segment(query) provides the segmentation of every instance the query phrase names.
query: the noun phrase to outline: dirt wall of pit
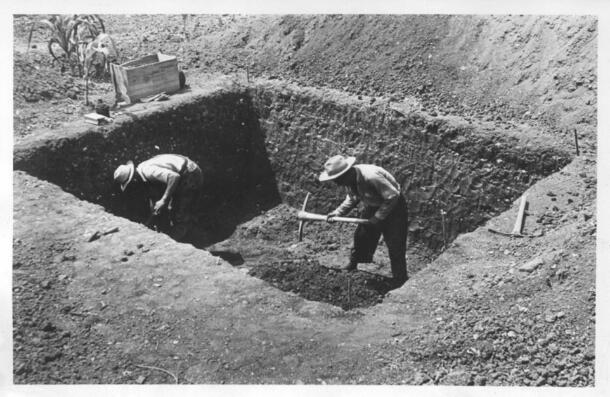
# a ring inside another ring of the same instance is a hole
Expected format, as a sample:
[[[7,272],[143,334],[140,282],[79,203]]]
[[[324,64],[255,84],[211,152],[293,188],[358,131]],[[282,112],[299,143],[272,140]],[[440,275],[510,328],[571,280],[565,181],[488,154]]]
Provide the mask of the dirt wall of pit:
[[[461,233],[472,230],[486,220],[506,210],[521,193],[540,178],[558,170],[569,162],[571,156],[559,147],[545,142],[544,137],[529,132],[500,130],[493,125],[468,123],[458,118],[432,117],[422,112],[402,112],[395,110],[387,103],[376,106],[364,105],[356,98],[336,91],[303,89],[290,85],[281,86],[261,85],[249,92],[261,119],[261,128],[265,131],[267,148],[282,200],[296,207],[300,206],[307,191],[312,193],[308,210],[327,214],[344,198],[345,193],[333,184],[321,184],[317,178],[327,158],[335,154],[354,155],[359,163],[372,163],[382,166],[395,175],[408,201],[410,241],[423,242],[431,248],[438,248]],[[445,236],[443,232],[441,210],[446,213]]]
[[[317,179],[325,159],[337,153],[357,156],[358,162],[379,164],[396,176],[409,203],[410,237],[412,242],[422,242],[432,249],[439,248],[461,233],[472,230],[486,220],[503,211],[528,187],[541,177],[553,173],[569,162],[571,156],[558,147],[544,141],[544,136],[521,131],[499,130],[494,125],[468,123],[458,118],[432,117],[423,112],[393,109],[388,102],[365,106],[355,97],[333,90],[319,90],[280,83],[259,82],[247,88],[215,92],[208,95],[187,95],[176,102],[135,114],[128,113],[111,126],[86,128],[67,137],[38,142],[34,145],[16,145],[14,167],[54,183],[80,198],[102,205],[116,214],[138,221],[146,220],[146,206],[142,204],[142,194],[129,198],[119,194],[111,176],[116,166],[130,159],[137,163],[159,153],[180,153],[190,157],[202,166],[206,186],[199,219],[219,235],[210,240],[227,238],[236,225],[282,201],[298,208],[308,191],[314,194],[309,209],[326,214],[342,200],[344,193],[332,184],[321,184]],[[444,229],[441,211],[445,213]]]
[[[116,214],[141,222],[148,215],[139,191],[128,197],[120,194],[112,178],[115,167],[129,160],[138,163],[160,153],[177,153],[185,155],[197,162],[204,171],[206,191],[202,200],[202,206],[209,214],[235,202],[247,202],[252,211],[279,202],[274,178],[268,161],[258,116],[247,96],[237,92],[217,92],[209,95],[190,96],[185,100],[136,114],[127,111],[112,124],[101,127],[89,127],[83,122],[71,127],[75,131],[64,133],[64,136],[15,145],[14,168],[51,182],[80,198],[102,205]],[[236,206],[226,214],[228,218],[244,216],[240,211],[249,211],[243,206]],[[225,219],[225,223],[236,223],[231,219]]]

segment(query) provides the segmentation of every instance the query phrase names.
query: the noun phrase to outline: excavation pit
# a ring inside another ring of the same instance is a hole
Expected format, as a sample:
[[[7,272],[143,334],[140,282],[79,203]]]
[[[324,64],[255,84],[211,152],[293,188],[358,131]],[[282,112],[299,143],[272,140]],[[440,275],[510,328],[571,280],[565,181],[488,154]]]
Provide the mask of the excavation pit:
[[[432,117],[423,112],[381,101],[372,106],[341,92],[306,89],[279,83],[262,82],[252,86],[178,95],[167,104],[139,104],[107,127],[88,127],[83,123],[67,127],[63,136],[18,143],[15,147],[14,168],[51,182],[79,198],[101,205],[110,213],[142,223],[149,217],[142,192],[121,195],[111,179],[116,165],[132,160],[137,163],[159,153],[181,153],[199,163],[204,172],[205,192],[198,206],[197,226],[187,240],[196,247],[207,249],[284,291],[291,291],[307,299],[327,302],[348,309],[377,304],[392,287],[386,248],[381,242],[374,261],[353,274],[336,270],[346,262],[354,225],[308,224],[304,241],[298,244],[296,212],[307,192],[312,194],[308,207],[311,212],[328,213],[343,199],[343,193],[334,186],[319,183],[316,179],[325,160],[336,153],[355,155],[359,162],[379,164],[395,175],[409,204],[409,273],[413,274],[432,260],[460,234],[474,229],[506,209],[530,186],[541,178],[559,170],[571,160],[571,156],[557,146],[546,143],[544,136],[519,129],[501,131],[492,123],[471,123],[456,117]]]

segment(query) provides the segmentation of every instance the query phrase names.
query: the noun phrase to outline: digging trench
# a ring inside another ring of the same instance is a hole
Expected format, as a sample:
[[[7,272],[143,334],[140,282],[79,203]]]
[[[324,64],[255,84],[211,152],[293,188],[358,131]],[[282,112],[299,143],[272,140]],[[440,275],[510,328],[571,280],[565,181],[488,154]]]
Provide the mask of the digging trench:
[[[353,225],[306,224],[306,239],[298,244],[296,212],[307,192],[312,194],[307,210],[326,214],[342,200],[344,194],[334,186],[318,183],[317,178],[325,159],[337,153],[356,156],[359,162],[380,164],[396,176],[408,201],[409,213],[409,273],[416,272],[432,260],[460,234],[471,231],[507,208],[530,186],[543,177],[559,170],[571,160],[571,154],[546,142],[543,136],[519,130],[501,130],[491,123],[468,122],[458,117],[431,117],[425,113],[384,103],[369,104],[337,91],[331,92],[263,82],[254,85],[200,95],[190,94],[139,114],[127,112],[110,125],[94,128],[82,123],[64,137],[15,145],[14,168],[51,182],[79,198],[101,205],[110,213],[142,223],[148,218],[142,192],[119,193],[112,180],[113,171],[118,164],[131,160],[137,163],[159,153],[181,153],[195,160],[204,171],[205,192],[198,206],[198,224],[187,240],[196,247],[206,249],[282,290],[296,293],[307,299],[327,302],[347,309],[375,305],[393,287],[388,277],[389,263],[382,243],[376,255],[381,271],[359,271],[348,274],[336,269],[350,245]]]

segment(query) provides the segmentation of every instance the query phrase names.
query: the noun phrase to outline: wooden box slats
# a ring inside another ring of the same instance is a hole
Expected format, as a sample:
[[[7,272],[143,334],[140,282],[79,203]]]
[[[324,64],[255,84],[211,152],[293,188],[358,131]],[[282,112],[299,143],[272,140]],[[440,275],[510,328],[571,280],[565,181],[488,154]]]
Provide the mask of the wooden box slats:
[[[135,60],[118,65],[111,64],[111,72],[117,98],[128,103],[136,102],[138,99],[164,92],[169,94],[178,91],[180,87],[177,62],[177,57],[158,53],[153,55],[149,55]]]

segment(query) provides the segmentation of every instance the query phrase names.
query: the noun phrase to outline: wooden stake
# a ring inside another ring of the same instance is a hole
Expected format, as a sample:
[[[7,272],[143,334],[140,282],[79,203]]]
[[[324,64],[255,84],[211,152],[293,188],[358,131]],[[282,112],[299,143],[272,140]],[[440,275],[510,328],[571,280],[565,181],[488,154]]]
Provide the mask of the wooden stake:
[[[348,274],[347,286],[348,300],[348,310],[351,310],[352,305],[351,300],[351,276],[352,275]]]
[[[576,155],[579,156],[579,147],[577,131],[575,128],[573,131],[574,135],[576,151]]]
[[[511,234],[520,236],[521,234],[523,223],[525,208],[527,201],[527,196],[528,195],[524,194],[521,199],[520,205],[517,218],[512,232]]]
[[[443,240],[444,244],[443,248],[446,247],[447,244],[446,239],[446,231],[445,220],[445,216],[446,212],[445,211],[441,209],[440,211],[442,220],[442,226]]]

